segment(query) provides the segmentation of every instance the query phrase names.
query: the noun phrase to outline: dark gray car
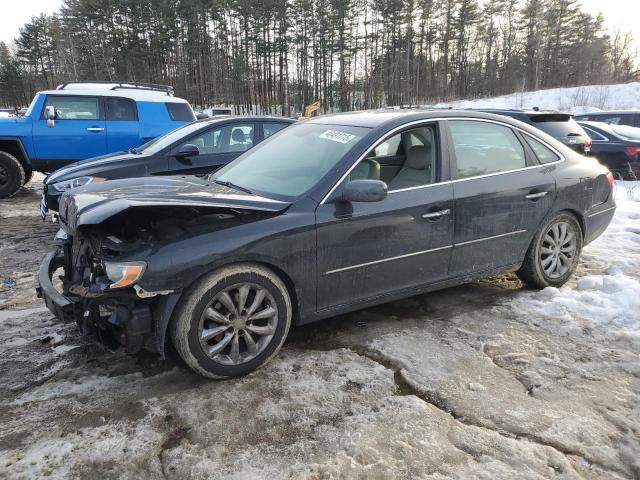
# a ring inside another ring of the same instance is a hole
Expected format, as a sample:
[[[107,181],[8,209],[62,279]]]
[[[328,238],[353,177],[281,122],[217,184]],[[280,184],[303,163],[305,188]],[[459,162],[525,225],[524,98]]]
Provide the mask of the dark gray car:
[[[41,214],[44,218],[48,209],[58,211],[58,198],[64,191],[84,185],[116,179],[162,175],[192,174],[206,174],[214,171],[230,162],[255,145],[294,122],[289,118],[266,116],[252,116],[234,117],[226,116],[202,120],[182,126],[137,148],[126,151],[84,160],[59,169],[46,177],[41,205]]]
[[[213,378],[243,375],[263,365],[280,350],[291,325],[300,324],[508,271],[516,271],[522,280],[533,287],[561,286],[570,278],[579,261],[581,248],[604,232],[615,211],[612,174],[594,159],[584,157],[539,130],[507,117],[467,111],[367,112],[316,117],[289,127],[206,178],[159,177],[121,180],[82,187],[62,196],[60,208],[61,231],[56,238],[59,249],[45,258],[39,273],[39,293],[57,318],[77,321],[81,328],[132,352],[144,349],[163,354],[167,335],[187,364],[200,374]],[[50,278],[59,266],[64,269],[63,292],[54,289]]]

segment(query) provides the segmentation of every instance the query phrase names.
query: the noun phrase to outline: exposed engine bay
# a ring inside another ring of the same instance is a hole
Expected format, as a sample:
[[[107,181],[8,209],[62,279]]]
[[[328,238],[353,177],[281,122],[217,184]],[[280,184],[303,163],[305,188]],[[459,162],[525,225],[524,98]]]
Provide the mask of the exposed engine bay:
[[[175,240],[214,232],[269,216],[274,212],[198,207],[163,207],[130,208],[97,225],[86,225],[78,227],[71,236],[61,230],[56,237],[57,250],[52,263],[52,274],[59,274],[61,268],[64,274],[57,276],[62,282],[62,295],[72,300],[73,317],[84,333],[94,335],[110,349],[124,344],[128,353],[134,353],[143,348],[162,354],[164,331],[168,318],[163,319],[165,325],[157,326],[153,319],[164,316],[161,312],[172,299],[174,306],[181,292],[174,290],[147,292],[135,282],[144,272],[145,262],[120,262],[124,258],[134,256],[143,260],[149,251]]]

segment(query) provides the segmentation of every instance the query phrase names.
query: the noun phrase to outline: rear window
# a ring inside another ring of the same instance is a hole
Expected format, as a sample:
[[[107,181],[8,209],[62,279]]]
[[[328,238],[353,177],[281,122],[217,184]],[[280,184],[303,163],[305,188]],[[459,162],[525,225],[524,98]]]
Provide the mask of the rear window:
[[[173,121],[182,121],[191,122],[196,120],[195,114],[191,108],[187,103],[164,103],[167,109],[170,117]]]
[[[564,137],[574,135],[584,136],[585,134],[581,127],[572,119],[570,115],[564,114],[545,114],[543,115],[534,115],[530,116],[530,119],[537,128],[554,137]]]

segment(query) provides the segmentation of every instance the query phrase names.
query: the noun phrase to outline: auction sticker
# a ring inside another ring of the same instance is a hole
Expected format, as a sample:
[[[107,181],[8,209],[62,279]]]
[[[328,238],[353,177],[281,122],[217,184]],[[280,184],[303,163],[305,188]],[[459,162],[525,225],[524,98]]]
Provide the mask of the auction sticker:
[[[327,130],[318,137],[324,139],[325,139],[340,143],[345,144],[352,140],[356,136],[345,132],[334,130]]]

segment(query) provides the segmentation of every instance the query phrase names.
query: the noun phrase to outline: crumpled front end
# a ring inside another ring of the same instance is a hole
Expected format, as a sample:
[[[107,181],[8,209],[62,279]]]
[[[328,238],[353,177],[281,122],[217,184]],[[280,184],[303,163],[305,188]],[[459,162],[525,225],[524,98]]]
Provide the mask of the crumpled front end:
[[[61,230],[56,236],[57,250],[45,257],[39,269],[36,289],[39,297],[43,298],[48,309],[61,321],[75,321],[83,333],[95,337],[111,350],[123,345],[128,353],[135,353],[143,349],[163,355],[165,330],[172,311],[179,297],[179,292],[170,291],[160,292],[146,292],[135,283],[134,273],[116,271],[126,269],[122,265],[133,263],[113,261],[114,254],[118,253],[119,239],[115,237],[102,239],[93,235],[80,233],[72,237]]]

